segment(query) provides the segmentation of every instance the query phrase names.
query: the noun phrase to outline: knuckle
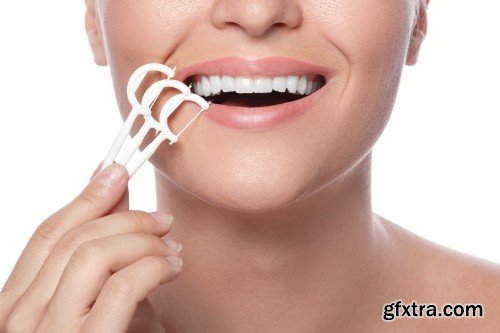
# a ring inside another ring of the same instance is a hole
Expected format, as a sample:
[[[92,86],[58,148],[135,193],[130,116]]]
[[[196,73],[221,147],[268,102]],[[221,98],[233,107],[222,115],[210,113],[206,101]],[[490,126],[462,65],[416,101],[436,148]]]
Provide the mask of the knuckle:
[[[124,274],[116,274],[116,273],[110,277],[104,286],[101,292],[104,294],[104,297],[116,298],[123,299],[127,299],[132,297],[134,292],[134,287],[132,282],[128,276]]]
[[[158,237],[147,233],[137,233],[137,237],[139,237],[140,241],[143,242],[149,246],[150,246],[150,249],[154,249],[156,251],[154,252],[159,251],[160,253],[164,253],[166,248],[168,250],[168,246]]]
[[[77,203],[80,205],[94,207],[98,206],[98,199],[94,195],[89,193],[88,191],[83,191],[77,198]]]
[[[146,223],[152,219],[152,216],[148,213],[143,211],[137,210],[132,210],[126,213],[126,215],[127,220],[130,224],[134,225],[134,230],[135,230],[139,231],[144,230],[145,223]]]
[[[144,228],[144,216],[138,211],[129,211],[124,214],[124,218],[126,222],[130,225],[131,225],[133,232],[139,232],[143,230]]]
[[[57,241],[60,236],[58,230],[58,226],[56,225],[56,221],[51,219],[47,219],[40,224],[35,231],[35,236],[40,239],[47,242],[52,243],[58,242]]]
[[[149,274],[157,272],[164,272],[165,268],[168,266],[166,262],[163,258],[156,256],[149,256],[144,258],[144,266],[145,274]]]
[[[67,252],[71,252],[75,251],[78,247],[87,241],[87,239],[86,235],[76,229],[73,229],[64,235],[58,244],[58,247],[60,247],[62,251]]]
[[[130,282],[131,285],[139,284],[143,283],[143,281],[152,277],[158,277],[156,278],[159,282],[161,280],[161,276],[168,271],[168,266],[165,260],[160,257],[156,256],[147,256],[139,260],[136,265],[134,265],[133,269],[123,273],[125,280]]]
[[[99,242],[95,241],[89,241],[83,243],[77,247],[73,253],[72,257],[79,262],[84,263],[93,262],[97,261],[101,258],[106,254],[105,249],[101,246]]]
[[[161,257],[157,256],[148,256],[143,258],[142,258],[137,266],[130,274],[129,279],[134,282],[139,284],[143,281],[147,279],[152,279],[156,281],[158,285],[168,280],[171,271],[165,259]]]
[[[148,243],[155,242],[158,237],[152,235],[147,233],[141,232],[136,234],[139,239],[140,242]]]

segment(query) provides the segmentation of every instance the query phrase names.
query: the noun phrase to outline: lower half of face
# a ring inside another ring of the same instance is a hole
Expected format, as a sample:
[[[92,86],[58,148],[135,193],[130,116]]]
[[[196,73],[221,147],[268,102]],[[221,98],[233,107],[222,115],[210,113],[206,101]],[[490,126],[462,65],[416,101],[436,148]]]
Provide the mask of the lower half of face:
[[[382,3],[370,0],[288,1],[260,2],[276,22],[251,18],[257,8],[242,1],[237,9],[234,1],[189,1],[157,0],[151,1],[109,0],[100,2],[99,11],[108,60],[112,71],[117,96],[123,118],[127,116],[130,106],[124,92],[130,75],[138,66],[156,61],[181,70],[196,63],[228,57],[259,59],[269,57],[284,57],[317,65],[330,70],[332,75],[323,81],[319,90],[305,97],[313,100],[302,114],[264,129],[255,129],[227,127],[209,119],[206,112],[192,124],[174,145],[162,144],[151,160],[158,172],[188,191],[213,204],[241,211],[259,211],[276,209],[307,197],[336,180],[366,156],[383,130],[390,116],[407,50],[411,28],[414,0],[387,0]],[[197,105],[185,103],[169,119],[170,127],[176,132],[199,111]],[[233,100],[210,96],[205,98],[220,103],[250,107],[259,103],[247,98],[265,98],[260,93],[242,97],[232,96]],[[223,75],[223,65],[220,72],[211,67],[212,72],[191,74]],[[155,105],[160,106],[170,96],[164,93]],[[136,123],[135,132],[142,125]]]

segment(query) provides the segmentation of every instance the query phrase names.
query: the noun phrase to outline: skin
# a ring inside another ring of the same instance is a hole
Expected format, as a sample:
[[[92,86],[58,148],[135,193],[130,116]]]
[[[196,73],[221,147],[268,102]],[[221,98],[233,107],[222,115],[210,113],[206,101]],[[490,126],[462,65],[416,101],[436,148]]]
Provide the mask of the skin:
[[[155,169],[158,210],[175,215],[175,228],[158,229],[149,213],[128,210],[127,176],[115,187],[102,187],[95,178],[80,196],[41,224],[27,246],[2,291],[0,322],[7,331],[92,331],[97,327],[106,331],[179,332],[456,332],[493,332],[500,323],[498,298],[500,266],[429,242],[372,212],[370,190],[371,150],[389,120],[404,64],[415,65],[427,28],[425,3],[417,8],[414,0],[386,0],[382,3],[369,0],[290,1],[221,0],[183,1],[88,0],[85,24],[96,64],[110,67],[119,107],[124,120],[130,109],[124,91],[131,72],[144,63],[159,62],[179,68],[228,55],[248,57],[286,56],[336,69],[335,80],[322,99],[298,119],[270,131],[258,132],[231,131],[199,118],[174,146],[162,145],[150,160]],[[482,303],[486,314],[483,319],[400,319],[385,323],[381,318],[383,305],[401,299],[406,303]],[[179,256],[157,240],[166,233],[184,246],[181,274],[162,258],[167,253]],[[196,107],[186,104],[170,120],[171,129],[177,131],[197,112]],[[165,92],[156,105],[161,105],[170,95]],[[109,250],[105,260],[99,259],[103,249]],[[143,125],[136,123],[133,134]],[[147,84],[159,78],[148,77]],[[140,262],[146,256],[151,262]]]

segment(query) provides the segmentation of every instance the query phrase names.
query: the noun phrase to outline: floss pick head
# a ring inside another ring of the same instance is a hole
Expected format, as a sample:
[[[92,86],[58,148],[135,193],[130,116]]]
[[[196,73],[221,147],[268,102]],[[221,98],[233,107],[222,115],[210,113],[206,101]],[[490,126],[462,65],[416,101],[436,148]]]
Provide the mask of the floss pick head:
[[[165,139],[169,140],[171,145],[178,141],[179,137],[192,122],[204,111],[208,110],[210,104],[200,96],[190,91],[191,85],[188,87],[182,82],[172,79],[175,75],[175,70],[165,65],[153,63],[144,65],[137,69],[131,76],[128,82],[127,89],[127,96],[132,108],[132,109],[114,140],[103,163],[101,169],[105,168],[114,162],[125,165],[130,179],[140,167],[153,155],[156,150]],[[168,119],[181,104],[186,101],[190,101],[200,106],[200,110],[194,118],[176,135],[171,131],[168,125]],[[148,73],[154,71],[160,72],[166,75],[167,79],[161,80],[154,83],[147,89],[142,98],[141,102],[138,101],[136,94],[139,87]],[[159,122],[153,118],[151,109],[161,93],[166,88],[173,88],[178,90],[179,94],[175,95],[167,100],[162,107],[159,118]],[[124,143],[131,130],[133,123],[140,114],[144,119],[144,124],[133,138],[130,144],[124,147]],[[154,140],[139,154],[138,158],[131,161],[132,157],[139,148],[145,137],[150,129],[155,129],[156,133]],[[122,152],[121,156],[117,159],[117,155]]]

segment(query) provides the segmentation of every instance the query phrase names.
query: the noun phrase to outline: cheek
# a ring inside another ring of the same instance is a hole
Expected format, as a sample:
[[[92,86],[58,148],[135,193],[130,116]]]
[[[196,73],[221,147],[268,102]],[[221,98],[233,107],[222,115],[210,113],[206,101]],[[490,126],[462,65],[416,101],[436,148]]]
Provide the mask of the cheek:
[[[158,0],[139,1],[135,0],[104,0],[99,7],[101,23],[103,29],[108,63],[110,67],[118,101],[122,115],[129,112],[129,104],[125,94],[125,88],[131,73],[141,65],[152,62],[165,63],[165,61],[180,43],[184,43],[184,39],[200,15],[193,8],[199,11],[207,10],[202,6],[193,6],[192,1]]]
[[[119,56],[158,55],[162,51],[166,57],[165,51],[173,48],[191,26],[198,15],[193,8],[201,8],[201,6],[192,7],[190,1],[156,0],[141,1],[133,0],[111,0],[105,2],[100,8],[103,27],[107,38],[107,42],[112,53],[116,47],[116,52],[112,56]]]
[[[334,90],[340,91],[339,99],[332,100],[333,107],[329,110],[325,109],[324,116],[326,125],[319,128],[323,136],[328,139],[327,144],[317,148],[321,150],[320,156],[325,156],[318,164],[321,176],[317,178],[315,186],[319,187],[350,168],[368,153],[381,134],[389,119],[395,99],[404,62],[410,34],[410,18],[414,9],[413,0],[386,0],[382,1],[362,0],[347,0],[316,2],[310,9],[311,18],[315,18],[323,34],[341,55],[343,65]]]
[[[310,11],[311,20],[315,20],[322,33],[343,56],[346,60],[350,71],[348,80],[350,85],[347,89],[364,85],[383,86],[383,80],[398,78],[400,73],[408,45],[410,30],[410,20],[414,6],[414,0],[385,0],[381,1],[363,0],[332,0],[317,2],[311,6]]]
[[[165,6],[169,6],[167,1],[143,1],[121,0],[112,0],[107,2],[103,7],[101,17],[108,50],[112,61],[116,61],[124,59],[128,59],[135,62],[135,58],[139,56],[162,54],[158,51],[164,51],[174,36],[174,30],[171,25],[180,23],[175,21],[176,16],[164,17],[160,14],[166,11]],[[160,20],[164,20],[163,24],[159,24]]]
[[[309,19],[314,22],[324,35],[348,58],[350,63],[354,64],[365,61],[367,54],[372,54],[372,59],[378,59],[380,55],[392,52],[408,39],[410,22],[415,6],[415,0],[384,0],[380,1],[362,0],[331,0],[308,3],[306,6]]]

